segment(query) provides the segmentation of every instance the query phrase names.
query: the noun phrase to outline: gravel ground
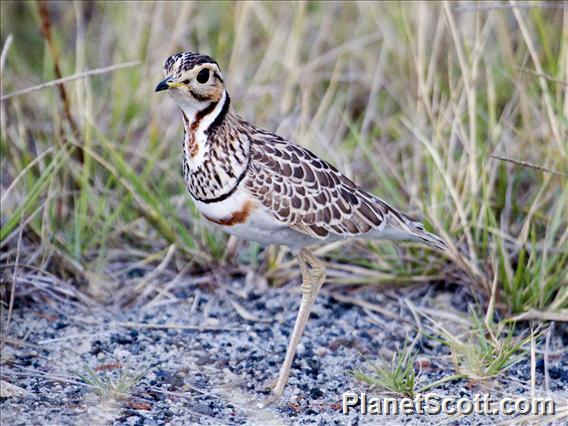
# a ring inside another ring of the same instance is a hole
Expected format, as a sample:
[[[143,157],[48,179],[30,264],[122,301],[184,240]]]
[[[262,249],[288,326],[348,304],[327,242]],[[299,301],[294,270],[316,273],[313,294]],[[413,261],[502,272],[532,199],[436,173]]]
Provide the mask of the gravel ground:
[[[452,424],[493,424],[499,418],[474,414],[460,419],[440,416],[401,415],[397,417],[365,416],[353,410],[346,416],[341,412],[341,394],[348,391],[363,392],[375,397],[381,393],[354,378],[351,371],[402,345],[406,336],[413,337],[412,315],[401,300],[406,299],[418,307],[430,303],[449,303],[458,313],[465,310],[468,301],[462,292],[429,289],[386,291],[351,291],[348,296],[379,306],[383,314],[349,303],[338,302],[329,291],[320,295],[303,337],[284,396],[277,404],[264,406],[263,384],[276,376],[294,323],[299,297],[294,287],[252,289],[238,281],[231,283],[232,292],[193,287],[177,292],[175,301],[160,305],[86,310],[79,307],[55,305],[20,304],[15,311],[10,326],[11,342],[2,349],[2,425],[123,424],[138,425],[185,424],[352,424],[369,424],[387,420],[391,423],[425,424],[442,421]],[[525,359],[508,371],[507,377],[485,384],[473,384],[462,379],[446,383],[431,390],[441,395],[470,396],[476,393],[491,392],[494,399],[500,395],[529,395],[530,363]],[[430,383],[453,373],[448,347],[422,338],[416,347],[422,358],[419,384]],[[552,392],[562,395],[568,386],[568,361],[556,355],[549,369]],[[565,348],[568,342],[566,327],[557,324],[552,343],[555,348]],[[544,364],[539,353],[537,365],[537,389],[543,389]],[[111,380],[123,398],[110,398],[105,394]],[[89,370],[101,379],[102,384],[94,385]],[[449,319],[444,325],[451,328]]]

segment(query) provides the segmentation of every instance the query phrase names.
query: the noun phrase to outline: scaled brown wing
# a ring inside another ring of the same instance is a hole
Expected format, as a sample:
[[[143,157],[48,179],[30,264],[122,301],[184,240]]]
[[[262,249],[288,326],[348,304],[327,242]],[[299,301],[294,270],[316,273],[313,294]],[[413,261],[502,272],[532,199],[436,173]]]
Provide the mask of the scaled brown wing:
[[[381,225],[390,209],[378,199],[358,187],[349,179],[332,166],[304,148],[272,135],[263,135],[268,140],[251,140],[251,160],[248,176],[244,183],[250,192],[254,195],[268,208],[272,210],[275,218],[298,231],[323,240],[331,234],[346,236],[361,235]]]

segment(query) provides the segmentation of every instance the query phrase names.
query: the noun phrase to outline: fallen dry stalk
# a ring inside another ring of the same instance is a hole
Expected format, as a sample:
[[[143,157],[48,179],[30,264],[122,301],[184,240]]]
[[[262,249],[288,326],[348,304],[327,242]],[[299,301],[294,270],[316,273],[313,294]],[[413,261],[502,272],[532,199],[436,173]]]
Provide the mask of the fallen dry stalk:
[[[565,177],[568,177],[568,174],[554,170],[549,169],[542,166],[538,165],[525,161],[504,157],[492,154],[488,154],[489,157],[499,160],[504,161],[523,166],[531,168],[553,174]]]
[[[112,72],[117,70],[136,66],[142,63],[138,60],[132,61],[93,69],[83,72],[60,78],[23,89],[15,91],[1,97],[0,100],[3,101],[13,97],[20,96],[47,88],[96,75]]]

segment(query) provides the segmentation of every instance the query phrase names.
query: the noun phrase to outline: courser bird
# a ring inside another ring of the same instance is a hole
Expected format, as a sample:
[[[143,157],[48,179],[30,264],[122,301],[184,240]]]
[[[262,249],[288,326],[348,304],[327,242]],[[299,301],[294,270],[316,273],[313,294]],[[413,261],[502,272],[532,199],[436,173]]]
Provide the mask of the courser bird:
[[[307,149],[275,134],[259,128],[242,118],[233,111],[219,65],[212,57],[200,53],[185,52],[168,56],[163,68],[164,78],[156,87],[156,92],[166,91],[181,110],[184,132],[182,161],[184,178],[187,188],[199,211],[207,220],[230,234],[266,245],[286,245],[297,257],[302,276],[300,306],[282,366],[277,379],[273,384],[271,401],[278,399],[282,394],[288,379],[297,347],[318,293],[325,279],[325,268],[323,263],[313,256],[307,247],[315,244],[356,237],[370,239],[415,240],[444,251],[445,244],[440,238],[426,231],[421,223],[398,211],[382,200],[361,188],[331,165]]]

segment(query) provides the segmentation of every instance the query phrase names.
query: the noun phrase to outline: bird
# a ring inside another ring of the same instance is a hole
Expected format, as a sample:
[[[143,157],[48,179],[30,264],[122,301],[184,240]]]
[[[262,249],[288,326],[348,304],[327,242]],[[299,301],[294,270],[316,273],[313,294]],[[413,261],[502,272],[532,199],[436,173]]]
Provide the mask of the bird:
[[[155,92],[166,91],[180,109],[184,130],[182,149],[182,170],[187,189],[198,210],[206,220],[230,234],[265,245],[286,245],[297,258],[302,277],[300,305],[281,368],[276,379],[272,381],[269,402],[278,400],[283,394],[300,339],[326,275],[325,264],[312,254],[312,246],[339,240],[356,238],[418,241],[440,251],[446,250],[446,244],[441,238],[425,230],[423,225],[359,186],[329,163],[306,148],[276,134],[260,128],[243,118],[234,111],[219,64],[211,56],[194,52],[180,52],[168,57],[163,67],[163,79],[156,85]]]

